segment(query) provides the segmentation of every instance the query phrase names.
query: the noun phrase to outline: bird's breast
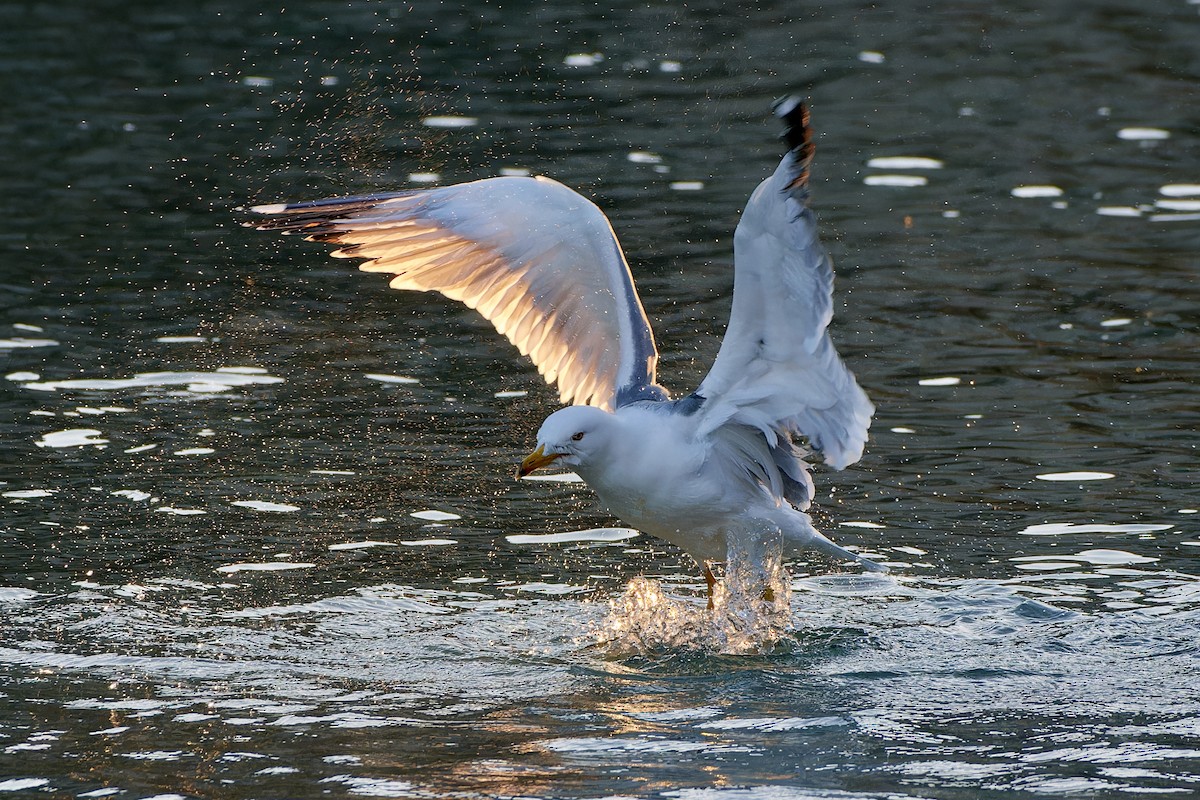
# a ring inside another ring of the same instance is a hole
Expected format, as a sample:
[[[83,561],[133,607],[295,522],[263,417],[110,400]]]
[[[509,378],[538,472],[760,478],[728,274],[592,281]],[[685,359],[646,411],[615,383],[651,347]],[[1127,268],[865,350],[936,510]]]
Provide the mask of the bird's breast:
[[[632,439],[603,464],[583,466],[578,472],[594,491],[603,505],[627,523],[649,534],[671,539],[674,532],[695,527],[703,520],[711,520],[714,510],[725,505],[725,496],[721,486],[710,479],[705,468],[706,452],[704,448],[681,438],[647,436]]]

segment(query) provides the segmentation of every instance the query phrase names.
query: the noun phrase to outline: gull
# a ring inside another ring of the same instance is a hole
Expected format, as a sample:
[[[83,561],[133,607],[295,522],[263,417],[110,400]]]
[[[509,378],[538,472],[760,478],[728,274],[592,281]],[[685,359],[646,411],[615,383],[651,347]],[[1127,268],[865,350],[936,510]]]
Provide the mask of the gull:
[[[733,546],[774,539],[783,555],[807,548],[878,571],[883,567],[833,542],[815,528],[807,511],[815,494],[807,458],[818,452],[828,466],[840,470],[861,459],[874,407],[838,354],[827,330],[832,316],[833,264],[819,240],[816,217],[809,207],[809,168],[814,150],[807,106],[794,97],[776,102],[787,150],[778,166],[751,194],[734,235],[734,287],[729,325],[712,368],[694,392],[675,400],[656,380],[657,348],[625,257],[608,220],[598,207],[563,184],[544,177],[499,177],[437,188],[252,207],[267,218],[245,223],[260,230],[299,234],[310,240],[338,245],[334,257],[365,259],[359,270],[389,274],[394,289],[438,292],[475,309],[532,361],[546,381],[557,386],[565,407],[548,416],[537,434],[537,448],[519,464],[518,478],[551,464],[571,467],[614,515],[642,532],[679,546],[702,567],[712,604],[715,565],[725,561]]]

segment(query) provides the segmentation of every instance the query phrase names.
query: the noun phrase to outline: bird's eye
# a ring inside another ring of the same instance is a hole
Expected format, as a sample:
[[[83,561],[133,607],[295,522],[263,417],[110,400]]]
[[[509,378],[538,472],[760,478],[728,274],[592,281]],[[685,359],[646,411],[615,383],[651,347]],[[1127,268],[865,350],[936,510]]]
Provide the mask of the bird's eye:
[[[571,437],[573,441],[579,441],[583,439],[585,434],[581,431],[576,433]]]

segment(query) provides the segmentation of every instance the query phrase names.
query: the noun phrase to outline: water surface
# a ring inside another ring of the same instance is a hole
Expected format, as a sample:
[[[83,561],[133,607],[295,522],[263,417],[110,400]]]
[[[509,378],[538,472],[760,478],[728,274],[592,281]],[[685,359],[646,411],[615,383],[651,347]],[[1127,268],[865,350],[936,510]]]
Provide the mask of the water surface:
[[[980,3],[650,6],[292,3],[282,12],[217,1],[176,9],[147,3],[25,4],[2,8],[5,108],[0,283],[0,508],[0,791],[16,796],[351,797],[987,798],[1193,796],[1200,786],[1196,446],[1200,71],[1197,6],[1182,0],[1003,7]],[[785,624],[759,646],[722,653],[695,565],[669,546],[618,529],[576,481],[511,481],[512,470],[557,400],[528,364],[473,313],[433,296],[398,294],[309,244],[246,231],[237,206],[525,172],[550,175],[589,194],[612,216],[659,338],[662,381],[678,392],[694,388],[715,356],[729,308],[731,232],[747,195],[779,158],[769,101],[794,90],[810,95],[818,138],[813,200],[838,269],[834,338],[879,409],[864,460],[843,473],[819,470],[817,522],[836,539],[895,565],[890,577],[845,575],[818,559],[793,562]],[[648,611],[626,595],[629,585],[661,590]]]

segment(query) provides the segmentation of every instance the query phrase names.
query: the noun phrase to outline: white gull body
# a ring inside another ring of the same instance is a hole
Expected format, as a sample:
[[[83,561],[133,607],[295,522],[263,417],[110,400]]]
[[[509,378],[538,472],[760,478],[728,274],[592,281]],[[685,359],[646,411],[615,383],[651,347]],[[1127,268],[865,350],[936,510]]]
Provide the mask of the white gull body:
[[[675,401],[656,381],[657,350],[627,264],[606,217],[596,206],[561,184],[545,178],[497,178],[434,189],[255,207],[268,218],[253,225],[343,245],[334,256],[364,258],[363,271],[391,273],[393,288],[436,291],[474,307],[517,346],[571,405],[549,416],[537,434],[538,448],[520,466],[521,475],[555,462],[574,468],[610,511],[635,528],[678,545],[703,565],[711,584],[710,563],[724,561],[730,545],[775,537],[787,552],[808,548],[880,568],[820,535],[805,512],[814,494],[803,441],[839,470],[860,459],[874,408],[838,355],[826,330],[832,315],[832,265],[818,238],[815,215],[808,207],[808,167],[813,153],[806,108],[791,98],[776,105],[789,147],[778,168],[753,192],[736,230],[733,308],[728,329],[713,367],[696,392]]]

